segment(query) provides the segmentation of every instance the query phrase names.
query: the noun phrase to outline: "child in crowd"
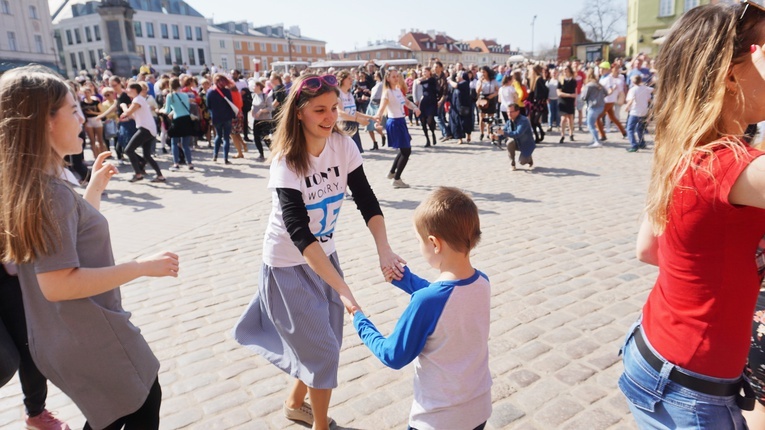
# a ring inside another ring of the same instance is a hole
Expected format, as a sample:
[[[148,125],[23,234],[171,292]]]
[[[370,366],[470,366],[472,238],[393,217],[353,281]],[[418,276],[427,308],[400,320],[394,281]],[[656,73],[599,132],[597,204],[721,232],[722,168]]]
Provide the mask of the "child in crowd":
[[[492,412],[491,399],[491,378],[488,362],[488,341],[490,321],[490,286],[487,276],[471,266],[469,254],[481,238],[480,225],[477,207],[470,197],[455,188],[440,187],[415,210],[414,223],[421,253],[429,264],[440,271],[438,279],[432,283],[416,276],[406,266],[403,278],[397,281],[388,276],[387,280],[412,296],[411,300],[390,336],[384,337],[362,312],[353,306],[354,324],[362,340],[385,365],[398,370],[410,362],[415,361],[414,398],[409,420],[409,429],[483,429]]]

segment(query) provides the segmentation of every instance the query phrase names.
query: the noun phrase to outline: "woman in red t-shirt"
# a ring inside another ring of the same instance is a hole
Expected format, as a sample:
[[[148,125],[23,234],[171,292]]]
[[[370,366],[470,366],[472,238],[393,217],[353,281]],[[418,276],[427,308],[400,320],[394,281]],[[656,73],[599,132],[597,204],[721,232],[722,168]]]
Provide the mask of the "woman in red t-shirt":
[[[654,165],[647,200],[647,217],[640,229],[637,248],[639,260],[659,266],[659,276],[645,304],[641,319],[630,332],[623,348],[625,370],[618,383],[640,428],[686,428],[737,429],[746,427],[737,400],[750,341],[751,319],[758,293],[759,280],[753,256],[765,231],[765,157],[742,140],[747,125],[765,120],[765,10],[746,2],[733,5],[722,4],[702,6],[689,11],[676,23],[663,45],[659,58],[658,86],[654,102],[656,126]]]

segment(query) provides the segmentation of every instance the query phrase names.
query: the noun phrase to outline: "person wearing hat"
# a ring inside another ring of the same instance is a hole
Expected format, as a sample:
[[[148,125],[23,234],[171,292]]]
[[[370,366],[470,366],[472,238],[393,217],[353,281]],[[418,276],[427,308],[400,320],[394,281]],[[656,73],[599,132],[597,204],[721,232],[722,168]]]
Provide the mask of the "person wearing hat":
[[[606,140],[606,136],[604,124],[604,119],[607,115],[611,121],[619,130],[626,139],[627,134],[625,129],[615,114],[614,110],[614,106],[620,94],[625,93],[625,86],[624,79],[619,72],[618,66],[612,66],[609,61],[604,61],[599,65],[601,72],[600,84],[606,91],[605,105],[603,111],[597,118],[596,124],[600,137],[601,141]]]

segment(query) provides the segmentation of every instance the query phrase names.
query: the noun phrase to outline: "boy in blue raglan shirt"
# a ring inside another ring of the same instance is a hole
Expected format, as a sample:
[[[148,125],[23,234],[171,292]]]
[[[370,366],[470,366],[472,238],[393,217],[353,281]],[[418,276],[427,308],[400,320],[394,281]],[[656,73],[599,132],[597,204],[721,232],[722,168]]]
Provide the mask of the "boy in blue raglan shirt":
[[[402,279],[391,283],[411,295],[411,300],[390,336],[384,337],[361,311],[354,307],[354,325],[362,340],[385,365],[398,370],[413,360],[415,365],[414,398],[409,420],[410,429],[447,429],[462,430],[483,429],[492,412],[491,399],[491,378],[488,362],[488,341],[490,321],[490,285],[487,276],[471,266],[469,255],[480,239],[480,223],[476,205],[466,194],[454,188],[441,187],[431,194],[415,211],[414,222],[421,253],[429,264],[440,271],[440,277],[432,283],[416,276],[405,266]]]

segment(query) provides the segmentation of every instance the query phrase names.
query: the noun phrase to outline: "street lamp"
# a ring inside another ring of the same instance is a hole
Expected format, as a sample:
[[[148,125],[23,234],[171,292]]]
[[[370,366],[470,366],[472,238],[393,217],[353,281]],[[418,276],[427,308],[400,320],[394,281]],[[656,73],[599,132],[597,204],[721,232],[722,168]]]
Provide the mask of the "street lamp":
[[[533,60],[534,54],[534,32],[535,22],[537,18],[537,15],[534,15],[532,21],[531,25],[532,29],[532,34],[531,53],[531,57]]]
[[[290,37],[290,33],[286,33],[285,35],[288,45],[288,47],[289,61],[292,62],[292,38]]]

